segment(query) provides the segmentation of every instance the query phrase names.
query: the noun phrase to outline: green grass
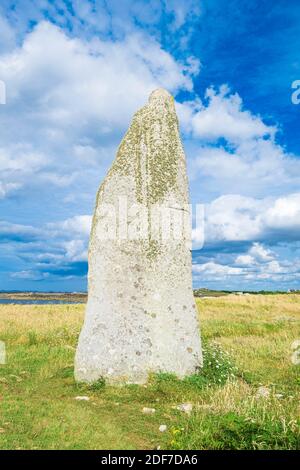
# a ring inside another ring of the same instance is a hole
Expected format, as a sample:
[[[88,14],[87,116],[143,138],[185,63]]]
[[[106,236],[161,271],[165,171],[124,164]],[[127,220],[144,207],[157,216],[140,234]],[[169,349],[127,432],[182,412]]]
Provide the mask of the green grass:
[[[0,449],[153,449],[159,446],[163,449],[300,449],[299,418],[299,365],[294,365],[291,360],[293,340],[300,339],[300,296],[295,294],[267,296],[233,296],[198,299],[204,348],[204,366],[202,372],[180,381],[170,374],[159,374],[150,378],[146,386],[131,385],[120,387],[109,386],[100,381],[90,386],[75,383],[73,377],[73,363],[76,344],[83,318],[84,305],[4,305],[0,306],[0,340],[5,341],[7,349],[7,364],[0,366]],[[189,416],[176,408],[183,403],[193,403],[193,411]],[[257,391],[260,386],[268,387],[270,394],[267,398],[257,397]],[[146,415],[142,413],[143,407],[156,408],[155,415]],[[76,401],[75,396],[88,396],[90,401]],[[167,431],[163,433],[158,431],[161,424],[167,424]]]

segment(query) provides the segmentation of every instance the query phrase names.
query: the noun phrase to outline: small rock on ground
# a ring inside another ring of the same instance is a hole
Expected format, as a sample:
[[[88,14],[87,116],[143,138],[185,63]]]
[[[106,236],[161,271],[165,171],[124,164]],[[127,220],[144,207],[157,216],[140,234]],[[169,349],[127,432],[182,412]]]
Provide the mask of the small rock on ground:
[[[144,407],[142,410],[143,413],[146,414],[153,414],[155,413],[155,409],[153,408]]]
[[[165,432],[167,430],[167,426],[165,425],[160,425],[159,428],[160,433],[161,432]]]
[[[263,386],[260,386],[257,391],[256,393],[256,397],[259,398],[268,398],[270,395],[270,391],[267,387]]]
[[[89,397],[85,396],[77,396],[76,395],[75,400],[82,401],[89,401]]]
[[[178,410],[183,412],[187,414],[191,414],[191,413],[193,409],[193,405],[190,403],[184,403],[182,404],[177,406],[177,408]]]

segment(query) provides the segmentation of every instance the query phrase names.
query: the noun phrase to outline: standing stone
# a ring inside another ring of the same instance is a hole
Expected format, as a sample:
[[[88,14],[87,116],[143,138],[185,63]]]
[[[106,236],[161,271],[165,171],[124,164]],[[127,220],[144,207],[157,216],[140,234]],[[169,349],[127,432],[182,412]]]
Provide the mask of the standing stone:
[[[192,288],[191,263],[191,237],[188,188],[185,157],[180,138],[173,97],[166,90],[158,89],[151,94],[148,103],[134,115],[133,121],[118,150],[116,158],[98,191],[89,246],[88,299],[84,325],[80,335],[75,361],[75,376],[77,381],[92,382],[104,377],[109,383],[145,383],[150,372],[169,372],[181,377],[194,373],[202,364],[202,357],[197,314]]]

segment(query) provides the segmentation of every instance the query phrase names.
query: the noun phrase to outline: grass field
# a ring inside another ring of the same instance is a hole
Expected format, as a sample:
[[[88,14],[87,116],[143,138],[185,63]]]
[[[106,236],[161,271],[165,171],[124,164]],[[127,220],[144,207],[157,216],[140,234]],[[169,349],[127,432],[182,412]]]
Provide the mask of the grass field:
[[[152,377],[147,386],[110,387],[100,381],[92,386],[75,384],[73,377],[73,362],[76,343],[83,319],[84,305],[0,305],[0,340],[5,342],[7,350],[7,365],[0,365],[0,449],[154,449],[159,446],[163,449],[300,449],[299,408],[300,366],[292,363],[292,343],[300,338],[300,294],[267,296],[257,295],[197,299],[200,314],[205,358],[202,374],[179,381],[171,375],[163,374]],[[193,403],[193,411],[189,414],[175,408],[182,403]],[[155,408],[155,414],[147,415],[142,412],[143,407]],[[89,401],[77,401],[75,396],[87,396]],[[168,427],[165,432],[158,431],[162,423]]]

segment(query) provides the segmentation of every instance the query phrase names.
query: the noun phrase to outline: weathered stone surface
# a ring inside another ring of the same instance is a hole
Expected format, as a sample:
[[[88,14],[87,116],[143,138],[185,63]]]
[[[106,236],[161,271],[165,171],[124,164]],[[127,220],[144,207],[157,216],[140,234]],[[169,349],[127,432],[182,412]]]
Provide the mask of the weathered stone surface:
[[[171,94],[159,88],[151,94],[148,104],[135,114],[132,123],[119,148],[114,162],[98,191],[90,239],[89,253],[88,298],[85,321],[80,337],[75,360],[75,376],[78,381],[93,382],[103,377],[110,382],[144,383],[151,372],[171,372],[180,377],[193,373],[202,363],[202,358],[197,313],[192,290],[188,186],[185,157],[180,139],[174,101]],[[168,220],[165,209],[171,214]],[[168,226],[166,222],[171,220],[172,224]],[[158,217],[162,208],[163,215]]]

